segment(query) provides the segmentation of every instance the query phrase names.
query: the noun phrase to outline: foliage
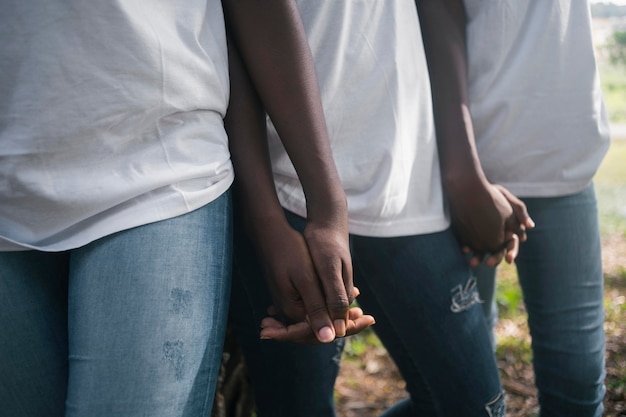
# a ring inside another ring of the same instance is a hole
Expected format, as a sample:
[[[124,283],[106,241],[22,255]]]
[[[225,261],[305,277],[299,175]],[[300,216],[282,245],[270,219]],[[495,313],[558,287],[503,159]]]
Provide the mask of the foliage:
[[[622,66],[626,66],[626,31],[617,31],[612,34],[607,44],[607,50],[608,48],[610,62],[615,65]]]

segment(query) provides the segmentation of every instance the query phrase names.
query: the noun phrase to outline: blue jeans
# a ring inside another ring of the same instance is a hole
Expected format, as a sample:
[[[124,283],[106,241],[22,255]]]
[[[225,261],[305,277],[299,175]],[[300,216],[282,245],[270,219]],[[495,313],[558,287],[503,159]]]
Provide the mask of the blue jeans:
[[[377,321],[374,329],[398,366],[406,381],[410,397],[388,410],[384,416],[504,416],[504,401],[498,371],[488,338],[488,331],[478,300],[478,294],[466,263],[452,232],[448,230],[440,233],[396,238],[351,237],[355,282],[361,291],[359,302],[366,312],[373,314]],[[308,416],[312,417],[335,416],[332,394],[338,370],[342,339],[328,345],[308,346],[259,340],[259,324],[271,300],[252,250],[244,236],[235,233],[235,268],[231,315],[246,357],[258,407],[258,417]],[[289,220],[296,229],[303,230],[304,220],[287,212]]]
[[[245,357],[248,374],[254,389],[257,417],[334,417],[334,382],[337,377],[344,343],[344,339],[336,339],[333,343],[315,346],[259,339],[260,324],[262,319],[267,316],[267,309],[272,303],[270,294],[263,277],[261,268],[251,243],[242,230],[240,221],[236,220],[234,230],[234,262],[230,320]],[[289,222],[296,230],[303,230],[305,225],[304,219],[287,212]]]
[[[107,416],[210,416],[220,362],[229,301],[232,246],[231,204],[229,191],[207,206],[182,216],[116,233],[77,249],[58,253],[32,251],[0,253],[0,320],[2,331],[0,342],[0,414],[14,417],[59,416],[103,417]]]
[[[575,195],[553,198],[523,198],[537,226],[528,232],[528,240],[522,244],[516,264],[528,316],[528,322],[532,339],[533,361],[542,417],[601,417],[603,412],[605,339],[603,325],[604,320],[603,297],[603,276],[601,260],[601,242],[599,230],[597,206],[593,185]],[[495,284],[495,269],[482,266],[475,271],[488,322],[495,324],[497,317],[497,307],[494,300]]]

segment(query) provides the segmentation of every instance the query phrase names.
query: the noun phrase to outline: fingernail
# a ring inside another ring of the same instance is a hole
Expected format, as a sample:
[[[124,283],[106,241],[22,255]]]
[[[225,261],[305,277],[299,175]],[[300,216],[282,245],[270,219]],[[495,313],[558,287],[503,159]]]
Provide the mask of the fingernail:
[[[534,228],[535,227],[535,223],[533,219],[529,217],[528,220],[529,223],[531,228]]]
[[[319,340],[324,343],[328,343],[333,341],[335,336],[333,331],[329,326],[325,326],[319,330],[318,335]]]

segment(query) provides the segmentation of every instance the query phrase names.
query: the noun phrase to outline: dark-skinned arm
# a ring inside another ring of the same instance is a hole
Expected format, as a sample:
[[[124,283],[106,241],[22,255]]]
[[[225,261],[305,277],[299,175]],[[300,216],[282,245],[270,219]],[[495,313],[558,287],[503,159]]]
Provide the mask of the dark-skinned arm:
[[[488,254],[487,264],[495,267],[503,258],[511,263],[517,255],[520,241],[526,240],[525,229],[534,226],[522,202],[502,187],[489,183],[481,167],[475,143],[472,123],[469,109],[466,46],[466,15],[462,0],[416,0],[430,76],[439,155],[444,189],[449,202],[453,227],[462,245],[472,250],[474,254],[470,264],[475,266]]]
[[[348,240],[346,199],[331,154],[312,57],[298,12],[294,1],[276,0],[265,2],[256,0],[223,0],[228,27],[259,98],[272,120],[295,167],[305,193],[307,204],[307,224],[303,235],[310,255],[322,297],[307,283],[312,279],[306,273],[300,282],[294,282],[297,298],[293,292],[273,293],[273,297],[280,314],[293,321],[308,319],[320,340],[328,341],[327,337],[318,333],[323,329],[332,329],[332,336],[344,336],[346,332],[349,305],[354,300],[351,262]],[[278,240],[288,232],[283,228],[266,227],[266,215],[277,218],[277,213],[267,214],[268,202],[249,208],[256,213],[250,217],[257,225],[251,227],[253,240],[257,239],[257,247],[269,240],[279,246]],[[267,259],[281,251],[272,248],[272,253],[261,254]],[[258,188],[245,191],[259,193]],[[324,318],[326,314],[330,316],[330,323]],[[271,276],[270,280],[283,278]]]

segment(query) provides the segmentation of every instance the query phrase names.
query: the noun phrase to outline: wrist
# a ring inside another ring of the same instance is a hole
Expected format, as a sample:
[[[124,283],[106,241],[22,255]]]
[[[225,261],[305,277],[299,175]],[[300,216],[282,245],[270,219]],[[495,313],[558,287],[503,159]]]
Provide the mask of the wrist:
[[[466,173],[462,175],[448,175],[443,178],[443,187],[449,200],[453,203],[456,202],[461,201],[465,204],[471,204],[472,201],[475,201],[488,190],[489,184],[485,177],[476,173],[468,174]]]
[[[307,205],[307,215],[308,221],[315,222],[321,224],[337,224],[338,222],[347,224],[348,213],[347,200],[344,192],[341,190],[338,192],[331,192],[313,197],[307,196],[306,207]]]

